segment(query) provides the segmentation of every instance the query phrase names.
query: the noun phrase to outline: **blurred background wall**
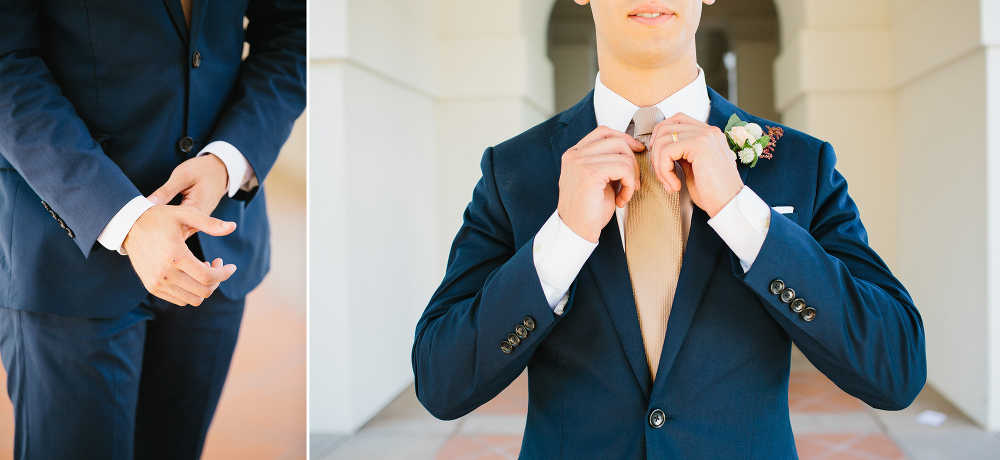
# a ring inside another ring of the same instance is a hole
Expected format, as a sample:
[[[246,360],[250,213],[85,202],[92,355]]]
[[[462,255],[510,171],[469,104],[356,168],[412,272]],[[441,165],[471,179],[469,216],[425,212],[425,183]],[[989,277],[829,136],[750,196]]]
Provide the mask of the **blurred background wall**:
[[[416,3],[402,0],[337,0],[312,3],[310,13],[311,56],[310,223],[310,337],[311,431],[323,433],[352,433],[413,381],[409,359],[415,323],[444,272],[448,250],[479,173],[481,152],[575,103],[592,89],[597,67],[590,10],[569,0],[434,0]],[[774,119],[833,143],[869,233],[870,243],[909,289],[925,320],[930,384],[987,430],[1000,431],[1000,124],[1000,0],[907,0],[721,0],[705,9],[698,39],[699,61],[711,86],[750,112]]]

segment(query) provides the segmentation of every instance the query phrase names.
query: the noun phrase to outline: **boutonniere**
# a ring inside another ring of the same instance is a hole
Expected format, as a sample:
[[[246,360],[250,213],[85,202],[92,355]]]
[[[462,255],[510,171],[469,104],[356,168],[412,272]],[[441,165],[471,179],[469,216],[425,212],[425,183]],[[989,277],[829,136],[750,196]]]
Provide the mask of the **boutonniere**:
[[[764,134],[763,129],[757,124],[742,121],[737,115],[733,114],[727,124],[725,131],[728,142],[734,154],[734,159],[753,168],[760,158],[769,159],[773,158],[773,151],[777,141],[783,134],[783,129],[779,127],[767,127],[768,133]]]

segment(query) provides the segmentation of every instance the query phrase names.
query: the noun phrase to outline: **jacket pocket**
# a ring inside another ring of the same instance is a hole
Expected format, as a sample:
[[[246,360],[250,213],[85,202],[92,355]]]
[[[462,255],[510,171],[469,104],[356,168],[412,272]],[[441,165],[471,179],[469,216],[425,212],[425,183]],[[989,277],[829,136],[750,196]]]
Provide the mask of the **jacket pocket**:
[[[107,134],[95,133],[92,136],[93,140],[100,145],[106,156],[110,156],[112,144],[111,136]]]

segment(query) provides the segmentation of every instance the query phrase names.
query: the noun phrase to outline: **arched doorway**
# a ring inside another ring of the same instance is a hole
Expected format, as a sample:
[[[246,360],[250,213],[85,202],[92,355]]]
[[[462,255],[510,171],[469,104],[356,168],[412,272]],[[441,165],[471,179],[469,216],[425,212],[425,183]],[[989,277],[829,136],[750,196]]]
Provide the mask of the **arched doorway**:
[[[704,7],[701,25],[696,37],[698,48],[698,62],[705,71],[708,85],[745,110],[768,119],[777,120],[778,116],[774,101],[773,63],[779,52],[778,16],[773,0],[746,0],[738,2],[721,2]],[[598,70],[594,24],[589,7],[583,7],[570,0],[556,0],[550,13],[547,34],[547,51],[553,67],[556,112],[568,109],[591,90]]]

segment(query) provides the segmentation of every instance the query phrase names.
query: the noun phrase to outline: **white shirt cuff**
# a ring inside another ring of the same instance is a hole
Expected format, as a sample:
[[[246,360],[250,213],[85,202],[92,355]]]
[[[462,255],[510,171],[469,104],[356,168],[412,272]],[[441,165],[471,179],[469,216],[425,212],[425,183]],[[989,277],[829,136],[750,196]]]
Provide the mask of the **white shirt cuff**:
[[[101,245],[110,250],[117,251],[122,255],[128,255],[122,246],[124,240],[140,216],[154,205],[149,200],[142,196],[138,196],[126,204],[112,219],[107,225],[99,236],[97,240]]]
[[[714,217],[708,220],[708,224],[714,229],[739,259],[744,272],[748,272],[759,252],[765,240],[770,223],[771,208],[754,192],[745,185],[736,196]]]
[[[223,161],[227,170],[228,178],[227,192],[229,197],[233,197],[240,189],[248,190],[256,186],[256,177],[253,169],[249,162],[241,152],[235,147],[229,143],[224,141],[214,141],[209,144],[196,155],[201,156],[207,154],[213,154]],[[233,181],[232,178],[240,178],[240,181]]]
[[[590,242],[578,235],[564,223],[555,211],[535,236],[533,246],[533,260],[545,297],[556,315],[561,315],[568,300],[568,290],[584,265],[598,244]]]

